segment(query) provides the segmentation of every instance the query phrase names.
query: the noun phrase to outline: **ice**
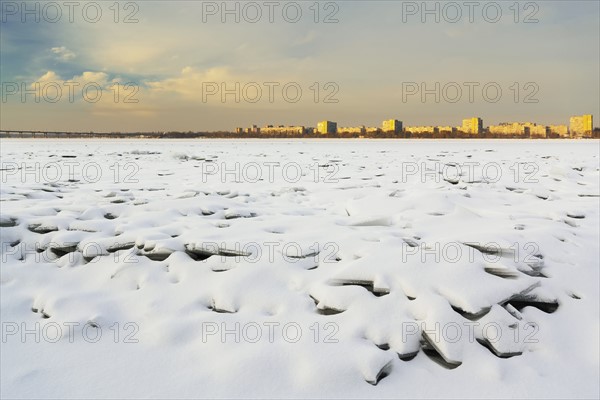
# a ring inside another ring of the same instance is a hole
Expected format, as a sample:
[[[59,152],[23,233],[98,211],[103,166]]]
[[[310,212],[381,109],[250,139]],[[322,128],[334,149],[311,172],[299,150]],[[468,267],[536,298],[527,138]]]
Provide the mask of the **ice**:
[[[135,397],[220,398],[335,398],[527,397],[598,398],[600,311],[598,300],[600,218],[600,154],[596,141],[264,140],[171,140],[2,140],[1,234],[0,307],[2,323],[1,396],[13,398],[112,398]],[[13,168],[27,162],[65,165],[59,180]],[[100,177],[85,175],[86,162],[100,165]],[[72,176],[64,162],[79,162]],[[475,163],[472,172],[464,164]]]

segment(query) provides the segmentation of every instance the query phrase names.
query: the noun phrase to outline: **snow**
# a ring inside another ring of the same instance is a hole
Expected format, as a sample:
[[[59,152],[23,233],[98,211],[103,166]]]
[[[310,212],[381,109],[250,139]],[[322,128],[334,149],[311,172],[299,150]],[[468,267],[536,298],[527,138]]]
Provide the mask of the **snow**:
[[[600,370],[599,250],[600,148],[597,141],[453,140],[191,140],[39,140],[3,140],[1,144],[1,233],[0,306],[2,326],[0,396],[14,398],[114,398],[133,397],[222,398],[240,397],[281,398],[372,398],[489,397],[598,398]]]

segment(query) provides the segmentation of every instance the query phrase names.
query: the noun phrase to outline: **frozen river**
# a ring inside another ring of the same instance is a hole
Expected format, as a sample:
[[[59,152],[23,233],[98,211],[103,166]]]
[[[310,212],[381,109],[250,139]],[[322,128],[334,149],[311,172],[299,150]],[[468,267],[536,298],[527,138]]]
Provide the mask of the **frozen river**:
[[[598,397],[600,314],[599,306],[600,152],[599,141],[455,140],[220,140],[1,140],[1,227],[0,312],[2,323],[1,396],[30,398],[127,397],[512,397]]]

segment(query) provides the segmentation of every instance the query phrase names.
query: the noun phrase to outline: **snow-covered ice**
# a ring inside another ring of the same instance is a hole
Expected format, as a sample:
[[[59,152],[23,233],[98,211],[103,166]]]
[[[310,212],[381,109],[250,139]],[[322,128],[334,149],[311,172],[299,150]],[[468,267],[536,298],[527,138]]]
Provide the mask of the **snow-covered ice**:
[[[599,246],[600,173],[598,141],[278,140],[115,141],[111,140],[3,140],[1,144],[1,233],[0,306],[2,326],[1,361],[1,396],[14,398],[233,397],[339,398],[492,397],[598,398],[600,373]]]

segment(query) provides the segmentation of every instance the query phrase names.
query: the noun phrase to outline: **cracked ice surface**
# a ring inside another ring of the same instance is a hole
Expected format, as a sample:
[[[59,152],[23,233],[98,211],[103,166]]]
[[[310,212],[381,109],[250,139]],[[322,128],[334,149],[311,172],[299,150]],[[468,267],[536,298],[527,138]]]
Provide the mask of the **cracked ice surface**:
[[[2,323],[1,380],[3,397],[345,397],[599,397],[599,150],[597,141],[283,141],[210,141],[2,140],[0,308]]]

